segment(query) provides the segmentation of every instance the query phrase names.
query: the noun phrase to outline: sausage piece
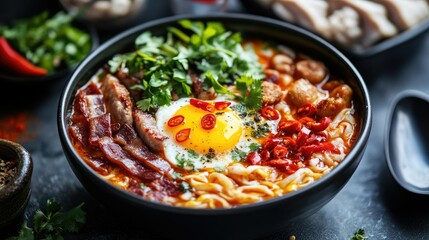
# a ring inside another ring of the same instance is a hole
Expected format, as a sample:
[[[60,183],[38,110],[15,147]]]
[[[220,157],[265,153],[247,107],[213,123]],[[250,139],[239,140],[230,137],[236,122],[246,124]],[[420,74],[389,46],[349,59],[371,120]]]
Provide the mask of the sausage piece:
[[[124,85],[121,84],[117,78],[109,74],[108,74],[103,78],[103,83],[102,90],[108,112],[110,112],[115,122],[122,124],[120,125],[127,124],[132,125],[133,121],[132,110],[133,106],[130,94]]]
[[[137,109],[138,110],[134,110],[133,115],[137,132],[140,137],[143,141],[153,152],[158,153],[163,152],[163,141],[168,138],[162,134],[158,129],[156,125],[156,121],[154,117],[150,114]]]
[[[282,100],[283,96],[283,93],[280,87],[276,84],[271,82],[263,81],[262,83],[262,87],[263,93],[262,102],[266,105],[271,105],[277,103]]]
[[[293,83],[286,96],[287,101],[292,104],[298,108],[307,103],[311,103],[317,100],[318,96],[318,89],[307,80],[305,79],[299,79]]]

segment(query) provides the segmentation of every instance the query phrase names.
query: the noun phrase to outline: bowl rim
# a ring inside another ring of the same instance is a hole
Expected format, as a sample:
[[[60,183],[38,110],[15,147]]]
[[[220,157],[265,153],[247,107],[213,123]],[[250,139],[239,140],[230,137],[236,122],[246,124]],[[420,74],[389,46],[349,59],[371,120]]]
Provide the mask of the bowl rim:
[[[237,13],[217,13],[213,14],[208,14],[204,16],[191,14],[187,14],[157,19],[133,27],[113,37],[98,47],[94,52],[90,53],[74,71],[64,88],[59,101],[57,121],[58,129],[63,148],[71,154],[74,160],[67,158],[71,166],[73,161],[94,177],[92,180],[96,181],[106,186],[109,190],[122,195],[128,201],[154,209],[179,214],[215,216],[233,214],[237,214],[259,208],[265,208],[269,206],[282,204],[283,202],[308,192],[315,191],[319,185],[323,185],[331,181],[336,175],[355,161],[360,162],[360,158],[354,159],[359,153],[365,149],[369,136],[371,127],[372,119],[371,107],[368,90],[364,81],[360,74],[351,62],[336,48],[325,40],[310,32],[304,29],[285,22],[266,17]],[[330,173],[324,176],[313,183],[294,192],[288,193],[282,196],[250,204],[237,206],[232,208],[201,209],[172,206],[162,203],[148,200],[141,197],[125,191],[105,181],[91,168],[86,164],[82,158],[78,155],[70,141],[67,129],[66,117],[69,107],[65,104],[75,97],[70,95],[76,86],[79,74],[92,59],[122,39],[128,36],[157,26],[174,23],[181,19],[185,19],[207,21],[218,21],[223,22],[227,21],[242,22],[256,22],[279,28],[287,28],[299,35],[317,43],[325,50],[328,50],[338,61],[342,61],[349,69],[353,75],[362,93],[363,102],[362,111],[361,132],[357,139],[355,144],[351,150],[339,165],[332,169]]]

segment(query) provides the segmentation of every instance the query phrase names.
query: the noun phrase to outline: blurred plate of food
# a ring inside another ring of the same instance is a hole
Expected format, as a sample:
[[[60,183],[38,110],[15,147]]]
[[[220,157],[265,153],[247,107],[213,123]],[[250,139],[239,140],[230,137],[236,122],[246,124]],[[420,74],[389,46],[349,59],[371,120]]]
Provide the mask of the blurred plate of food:
[[[241,2],[247,9],[253,13],[277,18],[294,24],[307,29],[326,39],[335,45],[348,55],[352,57],[365,57],[372,56],[399,45],[413,38],[427,30],[429,27],[429,1],[425,0],[312,0],[247,0]]]
[[[48,11],[44,11],[27,18],[10,20],[9,22],[0,24],[0,80],[11,82],[38,82],[56,79],[64,76],[68,73],[99,44],[98,35],[95,29],[92,25],[85,23],[77,22],[74,15],[60,11],[53,14]]]
[[[78,19],[92,23],[97,29],[104,30],[122,30],[131,27],[132,23],[137,19],[146,6],[146,0],[60,0],[61,5],[69,12],[78,14]]]

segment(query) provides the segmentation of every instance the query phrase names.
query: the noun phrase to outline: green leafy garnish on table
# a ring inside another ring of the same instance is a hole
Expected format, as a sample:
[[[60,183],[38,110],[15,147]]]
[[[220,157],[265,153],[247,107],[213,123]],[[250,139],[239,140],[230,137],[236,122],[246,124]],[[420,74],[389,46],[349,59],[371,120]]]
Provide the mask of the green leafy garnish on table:
[[[65,212],[60,212],[61,208],[60,204],[53,199],[48,200],[44,211],[38,209],[35,213],[33,221],[33,228],[28,227],[26,221],[22,226],[18,236],[9,238],[8,240],[21,240],[25,239],[29,240],[36,239],[34,240],[43,239],[63,239],[62,235],[67,232],[78,232],[83,226],[86,222],[86,214],[81,208],[83,205],[83,203]]]
[[[51,17],[47,11],[27,19],[18,20],[9,25],[0,25],[0,35],[7,39],[16,51],[20,52],[24,57],[37,66],[52,72],[61,68],[65,68],[73,66],[80,62],[90,51],[91,47],[91,38],[88,33],[79,29],[72,25],[73,15],[63,12],[59,12]]]
[[[362,229],[359,229],[355,232],[353,238],[352,236],[351,240],[364,240],[369,238],[366,236],[365,235],[365,230],[361,228]]]
[[[121,69],[127,69],[131,75],[144,71],[140,84],[133,86],[133,88],[143,90],[143,98],[137,102],[137,106],[145,111],[152,108],[170,104],[172,92],[180,97],[189,97],[192,93],[192,83],[191,74],[196,74],[203,82],[205,91],[212,88],[216,93],[230,95],[237,99],[249,109],[259,109],[262,104],[261,80],[264,76],[258,62],[257,57],[252,48],[246,49],[241,44],[242,38],[240,33],[226,30],[220,22],[209,22],[205,23],[197,21],[181,20],[177,26],[170,26],[166,36],[155,36],[149,31],[144,32],[136,38],[135,43],[136,50],[132,52],[114,56],[108,63],[110,72],[114,73]],[[226,86],[235,85],[238,91],[233,92]]]

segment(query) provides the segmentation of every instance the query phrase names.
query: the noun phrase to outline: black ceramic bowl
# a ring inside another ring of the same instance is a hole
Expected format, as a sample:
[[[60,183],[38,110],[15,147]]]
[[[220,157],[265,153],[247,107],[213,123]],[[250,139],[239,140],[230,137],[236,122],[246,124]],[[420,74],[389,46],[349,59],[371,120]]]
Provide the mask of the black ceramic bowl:
[[[205,16],[183,16],[167,18],[149,22],[131,29],[115,37],[102,45],[79,65],[63,91],[59,105],[58,120],[59,132],[64,151],[73,170],[87,190],[103,204],[131,216],[138,221],[138,225],[142,230],[142,236],[149,230],[158,230],[159,234],[170,239],[176,238],[221,239],[251,239],[263,236],[280,230],[288,224],[301,218],[310,216],[331,200],[342,188],[351,177],[358,165],[364,152],[371,128],[371,110],[368,93],[364,82],[355,68],[338,50],[317,36],[299,28],[276,20],[255,16],[235,14],[222,14]],[[164,34],[167,26],[174,25],[181,18],[206,21],[220,21],[229,29],[239,31],[245,36],[253,36],[282,43],[323,61],[327,64],[328,68],[342,74],[342,79],[346,79],[348,84],[353,88],[355,96],[354,104],[360,116],[359,123],[359,132],[355,145],[343,162],[325,176],[309,186],[284,196],[261,202],[229,209],[196,209],[175,207],[149,201],[119,189],[104,180],[86,164],[74,149],[67,131],[68,118],[76,91],[89,80],[92,75],[115,54],[132,50],[134,39],[144,31],[149,30],[157,34]]]

